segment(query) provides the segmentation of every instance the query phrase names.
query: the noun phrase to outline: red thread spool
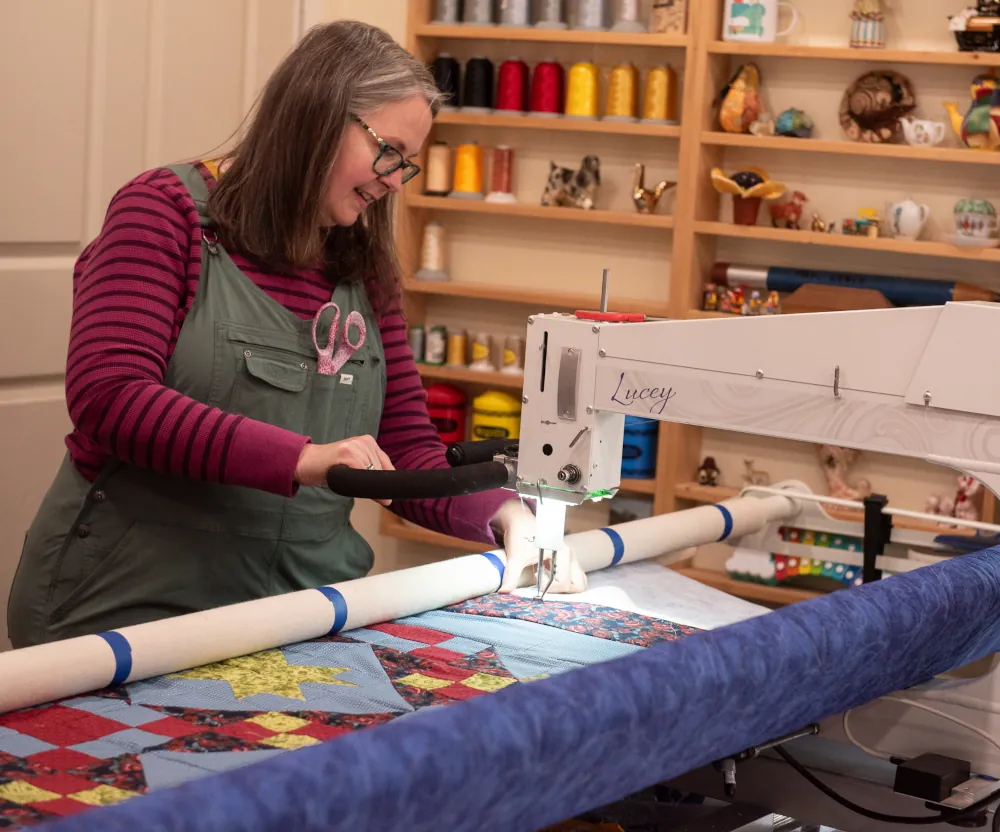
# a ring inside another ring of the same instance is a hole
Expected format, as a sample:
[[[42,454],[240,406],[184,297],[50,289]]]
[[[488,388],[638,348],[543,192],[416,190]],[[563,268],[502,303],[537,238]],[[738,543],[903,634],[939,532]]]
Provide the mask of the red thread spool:
[[[535,113],[557,117],[562,115],[564,109],[565,89],[565,76],[563,68],[559,63],[553,60],[545,60],[535,66],[532,81],[530,101],[530,110]]]
[[[503,62],[499,70],[497,92],[495,109],[499,111],[513,111],[524,112],[528,94],[528,66],[524,61],[518,58],[512,58]]]

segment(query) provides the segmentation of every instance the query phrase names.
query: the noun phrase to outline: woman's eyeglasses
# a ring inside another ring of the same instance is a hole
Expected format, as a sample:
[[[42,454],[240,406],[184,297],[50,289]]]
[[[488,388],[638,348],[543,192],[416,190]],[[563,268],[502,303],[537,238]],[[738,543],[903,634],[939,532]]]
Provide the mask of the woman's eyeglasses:
[[[420,167],[404,158],[401,152],[383,140],[362,120],[355,115],[353,119],[374,138],[378,145],[379,151],[373,162],[373,171],[379,176],[388,176],[401,169],[403,170],[401,182],[406,183],[420,172]]]

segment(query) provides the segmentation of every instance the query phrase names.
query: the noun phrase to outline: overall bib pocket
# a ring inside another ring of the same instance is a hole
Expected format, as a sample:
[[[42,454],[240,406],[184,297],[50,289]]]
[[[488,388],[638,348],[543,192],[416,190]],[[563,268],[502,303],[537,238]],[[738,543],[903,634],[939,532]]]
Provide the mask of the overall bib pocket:
[[[239,352],[236,358],[237,370],[226,410],[300,434],[304,432],[308,406],[308,388],[315,373],[300,355],[271,347],[230,344],[228,348]]]

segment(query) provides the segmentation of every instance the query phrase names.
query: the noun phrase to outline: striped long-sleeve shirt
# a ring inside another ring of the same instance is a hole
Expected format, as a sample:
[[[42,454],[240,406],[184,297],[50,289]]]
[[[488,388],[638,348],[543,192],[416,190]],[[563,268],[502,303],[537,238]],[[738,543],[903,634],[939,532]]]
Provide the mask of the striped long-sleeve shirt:
[[[294,470],[302,448],[309,438],[192,400],[163,385],[164,374],[186,316],[194,300],[201,267],[201,243],[197,210],[187,190],[171,171],[156,168],[129,181],[111,200],[100,235],[79,256],[73,277],[73,312],[66,375],[67,405],[74,429],[65,440],[72,460],[82,474],[92,481],[111,457],[173,475],[259,489],[286,496],[295,495]],[[444,446],[428,416],[425,393],[408,342],[403,314],[397,306],[383,314],[379,322],[386,358],[387,386],[384,410],[376,439],[398,469],[445,468]],[[495,545],[489,522],[510,492],[496,491],[450,499],[393,502],[392,510],[409,520],[436,531]],[[330,284],[318,270],[271,274],[235,252],[229,252],[236,265],[268,295],[304,320],[311,319],[331,294]],[[210,187],[214,183],[208,168],[198,166]]]

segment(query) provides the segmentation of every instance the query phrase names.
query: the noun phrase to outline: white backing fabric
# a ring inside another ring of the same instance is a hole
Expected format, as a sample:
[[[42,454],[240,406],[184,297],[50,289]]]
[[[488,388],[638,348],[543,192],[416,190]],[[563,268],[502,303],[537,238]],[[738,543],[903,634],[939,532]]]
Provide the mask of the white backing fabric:
[[[486,554],[474,554],[395,572],[364,577],[327,588],[305,590],[114,630],[110,641],[101,635],[91,635],[0,653],[0,713],[100,689],[114,682],[134,681],[327,635],[436,609],[497,591],[504,558],[502,549]],[[690,547],[757,531],[766,523],[794,516],[799,505],[787,496],[737,497],[715,505],[647,518],[565,537],[586,573],[681,551]]]

